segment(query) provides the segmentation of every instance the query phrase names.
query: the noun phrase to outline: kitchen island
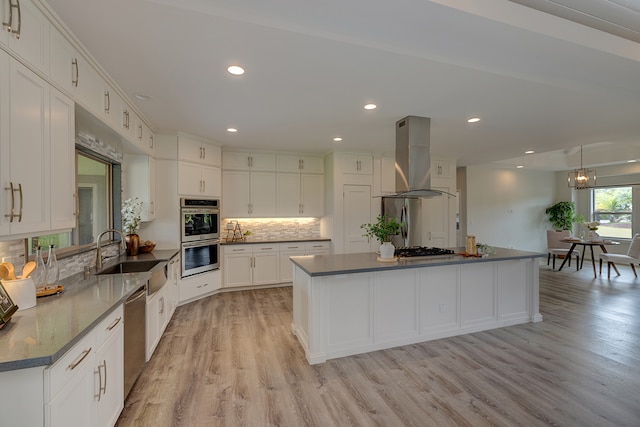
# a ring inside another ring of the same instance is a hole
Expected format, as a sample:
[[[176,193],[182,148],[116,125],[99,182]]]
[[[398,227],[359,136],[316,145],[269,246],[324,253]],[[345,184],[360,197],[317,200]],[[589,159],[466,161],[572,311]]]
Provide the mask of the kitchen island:
[[[378,261],[375,253],[291,257],[294,266],[292,331],[301,343],[310,364],[322,363],[329,359],[528,322],[538,322],[542,320],[539,310],[539,259],[545,254],[500,248],[496,248],[495,252],[482,258],[446,255],[415,259],[410,258],[391,263]]]

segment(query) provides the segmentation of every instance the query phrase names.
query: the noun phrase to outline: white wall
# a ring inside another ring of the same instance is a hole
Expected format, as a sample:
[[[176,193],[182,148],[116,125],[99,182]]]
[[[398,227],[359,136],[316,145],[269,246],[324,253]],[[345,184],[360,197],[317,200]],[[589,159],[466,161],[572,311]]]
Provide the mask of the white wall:
[[[556,174],[552,172],[505,169],[485,165],[466,167],[466,222],[467,234],[475,234],[477,242],[495,246],[542,252],[546,252],[546,229],[550,227],[544,210],[555,202],[556,184]]]

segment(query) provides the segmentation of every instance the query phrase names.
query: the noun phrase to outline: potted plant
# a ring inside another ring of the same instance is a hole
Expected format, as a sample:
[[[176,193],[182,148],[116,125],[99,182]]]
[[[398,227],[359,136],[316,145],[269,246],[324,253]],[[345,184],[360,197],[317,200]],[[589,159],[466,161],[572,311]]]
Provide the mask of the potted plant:
[[[377,215],[377,222],[373,223],[362,224],[361,228],[365,230],[364,236],[377,239],[381,243],[380,250],[380,258],[393,259],[394,257],[395,248],[391,242],[391,236],[399,234],[402,227],[401,223],[398,223],[395,218],[389,218],[385,215]]]
[[[125,234],[125,238],[128,255],[137,255],[139,248],[139,237],[137,233],[141,220],[142,206],[142,202],[136,197],[134,198],[130,198],[124,201],[121,209],[123,230]]]
[[[575,203],[573,202],[562,201],[555,204],[544,211],[549,215],[549,219],[553,226],[558,230],[572,230],[572,224],[575,220]]]

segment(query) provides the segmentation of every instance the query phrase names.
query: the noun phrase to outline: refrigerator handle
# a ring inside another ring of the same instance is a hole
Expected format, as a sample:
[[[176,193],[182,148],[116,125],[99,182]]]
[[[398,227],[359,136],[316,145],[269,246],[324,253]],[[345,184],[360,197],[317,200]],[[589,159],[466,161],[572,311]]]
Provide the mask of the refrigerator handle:
[[[403,240],[403,242],[406,242],[407,237],[408,233],[407,216],[407,209],[406,205],[403,205],[401,210],[401,214],[400,219],[402,225],[401,230],[401,236]]]

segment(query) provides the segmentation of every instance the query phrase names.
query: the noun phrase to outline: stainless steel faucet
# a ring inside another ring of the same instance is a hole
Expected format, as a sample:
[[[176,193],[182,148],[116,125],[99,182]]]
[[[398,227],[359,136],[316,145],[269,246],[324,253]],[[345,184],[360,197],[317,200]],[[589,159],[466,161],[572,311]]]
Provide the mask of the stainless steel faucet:
[[[96,271],[102,270],[103,262],[105,258],[102,257],[100,242],[102,238],[105,234],[112,233],[110,232],[116,233],[120,236],[121,242],[121,249],[126,250],[125,241],[123,233],[119,230],[115,229],[109,229],[104,231],[98,236],[96,244],[97,245],[96,254],[96,261],[95,263],[96,267]],[[117,255],[120,255],[120,248]]]

